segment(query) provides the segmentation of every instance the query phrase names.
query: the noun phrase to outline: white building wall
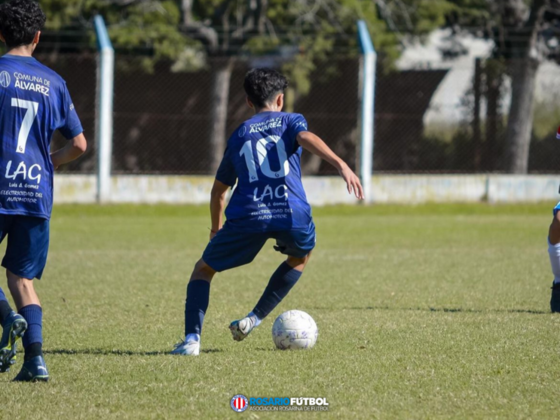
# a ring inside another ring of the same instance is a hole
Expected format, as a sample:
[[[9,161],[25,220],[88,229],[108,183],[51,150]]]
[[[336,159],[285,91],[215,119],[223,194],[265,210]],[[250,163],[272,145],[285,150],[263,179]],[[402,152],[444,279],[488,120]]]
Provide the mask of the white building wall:
[[[511,203],[553,201],[558,199],[558,190],[560,183],[560,175],[527,175],[523,176],[503,175],[379,175],[372,177],[372,203],[392,203],[469,202]],[[112,176],[112,191],[109,203],[139,203],[208,204],[213,177],[183,176]],[[358,201],[347,192],[345,184],[340,177],[304,177],[303,181],[310,204],[315,205],[354,204]],[[96,177],[92,175],[56,175],[54,185],[56,203],[96,203]]]

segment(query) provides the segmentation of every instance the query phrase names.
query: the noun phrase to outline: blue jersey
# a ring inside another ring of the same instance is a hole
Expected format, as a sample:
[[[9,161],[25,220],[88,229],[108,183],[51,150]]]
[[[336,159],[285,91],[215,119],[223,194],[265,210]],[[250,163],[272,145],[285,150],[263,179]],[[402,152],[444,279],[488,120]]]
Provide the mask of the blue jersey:
[[[68,139],[74,138],[83,131],[82,127],[71,100],[64,80],[57,74],[31,57],[5,55],[0,58],[0,134],[1,138],[0,159],[0,214],[33,216],[49,219],[51,214],[53,197],[53,166],[50,156],[50,142],[55,130],[59,130]]]
[[[217,180],[232,187],[237,184],[226,210],[227,223],[234,229],[250,232],[261,232],[300,229],[307,229],[312,221],[310,208],[302,185],[300,164],[302,149],[297,142],[297,134],[307,130],[307,123],[302,115],[278,112],[264,112],[256,115],[241,125],[229,139],[223,160],[216,176]]]

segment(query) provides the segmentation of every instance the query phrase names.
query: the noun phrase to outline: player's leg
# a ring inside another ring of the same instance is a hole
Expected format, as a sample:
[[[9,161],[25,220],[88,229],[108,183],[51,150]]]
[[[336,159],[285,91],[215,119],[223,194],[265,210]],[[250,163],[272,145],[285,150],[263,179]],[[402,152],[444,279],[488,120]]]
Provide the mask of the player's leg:
[[[552,271],[554,276],[554,280],[552,286],[552,290],[550,303],[551,311],[553,312],[560,312],[560,211],[560,203],[554,208],[553,212],[554,216],[549,229],[548,242],[548,250]]]
[[[42,329],[42,319],[43,315],[41,305],[35,289],[33,280],[15,274],[7,269],[8,284],[13,298],[20,315],[27,321],[27,330],[23,338],[23,346],[25,351],[23,368],[14,380],[18,381],[47,381],[49,377],[47,369],[44,360],[42,349],[43,342]]]
[[[226,225],[210,242],[204,252],[202,257],[196,264],[187,287],[187,296],[185,306],[185,341],[178,344],[172,354],[185,355],[198,355],[200,350],[200,340],[204,318],[209,304],[210,284],[215,274],[219,272],[250,263],[262,248],[267,239],[266,235],[260,234],[246,234],[233,231]]]
[[[230,330],[235,341],[241,341],[270,314],[287,295],[301,277],[302,273],[310,258],[311,252],[315,245],[315,228],[312,222],[308,229],[295,231],[278,232],[273,235],[277,241],[276,250],[288,256],[287,260],[280,265],[271,277],[267,286],[261,297],[253,310],[244,318],[234,321],[230,325]]]
[[[0,286],[0,325],[3,325],[13,311],[2,288]]]
[[[24,334],[27,328],[27,323],[21,315],[13,311],[2,289],[0,287],[0,323],[2,326],[2,335],[0,341],[0,373],[9,371],[10,366],[15,363],[17,348],[17,342]]]
[[[267,286],[260,299],[252,311],[260,321],[267,317],[287,295],[299,280],[310,258],[311,252],[302,258],[299,257],[289,256],[285,262],[280,265],[271,277]]]
[[[269,282],[257,304],[251,312],[244,318],[234,321],[230,325],[230,330],[235,341],[242,341],[255,327],[259,326],[262,321],[284,299],[299,280],[306,265],[312,253],[310,253],[303,257],[288,256],[287,260],[280,265],[270,278]]]
[[[27,328],[27,324],[24,318],[20,315],[13,311],[2,288],[0,288],[0,323],[3,329],[0,341],[0,373],[9,371],[10,366],[15,362],[17,347],[17,342],[23,335]],[[3,240],[8,231],[13,220],[13,216],[0,215],[0,242]]]
[[[33,278],[40,279],[46,264],[49,244],[49,223],[46,219],[24,216],[16,216],[9,232],[6,254],[2,262],[7,271],[8,285],[19,314],[24,318],[28,325],[22,341],[25,352],[24,363],[20,372],[16,377],[15,381],[47,381],[49,376],[42,352],[43,339],[42,334],[42,308],[34,286]]]
[[[184,342],[178,344],[172,354],[185,355],[198,355],[200,350],[200,339],[204,318],[209,304],[210,284],[216,272],[201,259],[196,264],[190,278],[187,288],[187,295],[185,305],[185,338]]]

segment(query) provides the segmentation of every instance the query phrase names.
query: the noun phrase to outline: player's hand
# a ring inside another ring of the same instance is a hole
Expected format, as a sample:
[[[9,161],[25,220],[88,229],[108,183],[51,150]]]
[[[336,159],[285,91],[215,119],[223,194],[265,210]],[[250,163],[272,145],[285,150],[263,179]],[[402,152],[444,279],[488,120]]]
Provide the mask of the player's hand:
[[[218,231],[214,230],[212,230],[210,231],[209,240],[211,241],[216,235]]]
[[[355,197],[361,200],[365,198],[363,188],[361,184],[360,180],[356,174],[349,168],[347,164],[343,164],[345,165],[339,171],[340,175],[346,183],[349,194],[354,193]]]

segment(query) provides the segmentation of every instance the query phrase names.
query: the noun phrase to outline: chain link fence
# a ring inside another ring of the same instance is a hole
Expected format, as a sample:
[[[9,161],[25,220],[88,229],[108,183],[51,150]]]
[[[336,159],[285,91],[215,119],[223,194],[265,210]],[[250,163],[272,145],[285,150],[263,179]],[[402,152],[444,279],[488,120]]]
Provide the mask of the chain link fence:
[[[472,65],[438,70],[422,69],[385,71],[379,68],[376,91],[374,171],[380,173],[478,173],[504,171],[506,115],[511,97],[511,86],[504,65],[493,61],[473,60]],[[215,112],[214,73],[221,63],[219,58],[209,58],[204,69],[194,72],[173,72],[171,63],[158,63],[150,73],[137,64],[137,58],[116,55],[114,118],[113,174],[182,174],[209,175],[212,171],[212,157],[216,152],[210,145]],[[311,130],[320,136],[355,169],[358,165],[359,147],[359,121],[360,57],[337,56],[317,66],[310,78],[311,88],[307,94],[288,98],[288,107],[306,116]],[[39,56],[39,60],[51,67],[65,78],[82,121],[90,146],[86,156],[63,169],[70,173],[93,173],[96,167],[95,130],[96,55],[63,55]],[[560,155],[560,142],[553,137],[560,120],[560,105],[556,100],[560,93],[560,66],[547,62],[540,68],[537,81],[535,115],[529,162],[529,172],[560,173],[555,157]],[[244,120],[251,116],[242,87],[244,74],[252,66],[264,63],[262,59],[238,58],[232,67],[227,112],[226,137]],[[305,174],[329,175],[335,173],[333,168],[308,154],[303,155],[303,170]],[[52,147],[57,147],[63,140],[57,136]]]

